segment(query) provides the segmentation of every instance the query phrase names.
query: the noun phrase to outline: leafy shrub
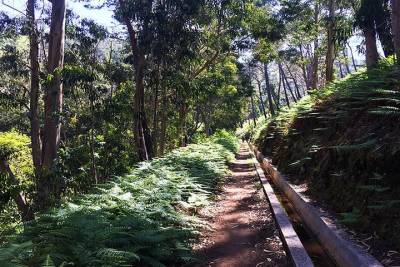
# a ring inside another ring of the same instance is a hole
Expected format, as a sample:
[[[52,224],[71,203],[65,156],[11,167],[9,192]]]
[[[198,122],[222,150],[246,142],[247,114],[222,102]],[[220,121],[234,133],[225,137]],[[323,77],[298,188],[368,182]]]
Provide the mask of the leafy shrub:
[[[33,174],[33,165],[31,156],[30,141],[30,137],[15,131],[7,132],[0,133],[0,160],[7,160],[13,172],[20,181],[21,186],[24,191],[28,193],[31,191],[33,184],[32,180]],[[13,191],[13,186],[6,175],[0,172],[0,243],[4,242],[7,235],[13,233],[19,221],[19,215],[14,203],[11,201],[11,196],[10,191]]]
[[[226,133],[221,133],[213,138],[213,142],[208,141],[201,144],[195,144],[175,150],[163,157],[142,163],[129,174],[97,188],[95,192],[78,197],[47,213],[39,215],[36,221],[26,226],[24,232],[11,238],[9,242],[0,249],[0,266],[164,266],[193,261],[189,249],[191,240],[196,236],[196,232],[204,223],[195,217],[197,209],[207,204],[210,196],[218,190],[223,177],[227,170],[226,161],[232,156],[232,152],[216,142],[222,143],[233,149],[234,144],[232,136]]]

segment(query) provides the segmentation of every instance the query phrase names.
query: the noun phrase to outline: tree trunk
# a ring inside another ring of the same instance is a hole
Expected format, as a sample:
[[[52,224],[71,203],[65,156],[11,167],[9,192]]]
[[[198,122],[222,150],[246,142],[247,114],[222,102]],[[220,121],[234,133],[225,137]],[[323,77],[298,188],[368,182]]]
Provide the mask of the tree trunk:
[[[259,93],[260,102],[263,114],[266,119],[267,117],[267,115],[264,103],[263,98],[262,90],[261,81],[257,80],[258,89]]]
[[[398,0],[391,0],[392,10],[392,29],[394,46],[397,62],[399,65],[400,63],[400,1]]]
[[[270,111],[272,116],[276,115],[275,114],[275,110],[273,105],[272,94],[271,89],[269,76],[268,71],[268,63],[264,63],[264,71],[266,87],[267,91],[267,95],[269,104]]]
[[[285,98],[286,102],[288,107],[290,108],[290,103],[287,92],[286,84],[284,80],[283,74],[281,69],[279,66],[279,76],[282,82]]]
[[[156,81],[154,91],[154,97],[153,116],[153,135],[152,133],[153,139],[153,148],[154,156],[158,156],[158,129],[159,131],[158,124],[158,120],[159,92],[160,75],[159,68],[156,73]]]
[[[319,32],[319,26],[318,28],[319,22],[319,12],[320,14],[319,1],[317,0],[315,1],[314,14],[314,22],[317,28],[317,34],[314,40],[314,53],[312,67],[312,86],[311,84],[312,89],[318,89],[318,77],[319,59],[318,51],[319,47],[319,42],[318,38]]]
[[[252,117],[254,125],[255,127],[256,125],[256,113],[254,99],[252,94],[251,96],[251,101],[252,113]]]
[[[356,64],[354,55],[353,50],[349,43],[347,43],[348,48],[349,46],[352,62],[354,70],[355,71],[357,71],[357,66]]]
[[[335,24],[335,1],[333,0],[329,0],[329,16],[328,21],[327,38],[327,42],[326,67],[326,82],[328,83],[333,81],[334,79],[334,69],[335,47],[335,28],[334,30]]]
[[[59,189],[60,185],[50,179],[60,142],[61,122],[61,116],[63,100],[63,88],[60,73],[63,67],[64,61],[65,22],[65,17],[66,11],[65,0],[53,1],[52,6],[49,40],[49,48],[47,70],[48,74],[52,76],[50,81],[45,90],[44,103],[45,115],[42,154],[42,167],[40,177],[38,180],[38,205],[42,208],[48,206],[51,195],[56,199],[59,199],[60,195]]]
[[[346,61],[345,64],[345,66],[347,74],[350,74],[351,72],[349,64],[349,61],[347,51],[345,45],[343,48],[343,55]]]
[[[295,77],[287,64],[286,63],[286,67],[292,80],[293,80],[295,86],[296,94],[297,98],[299,99],[301,98],[301,94],[299,88],[299,86]]]
[[[279,64],[279,68],[281,69],[281,72],[283,80],[283,84],[287,83],[286,84],[286,89],[289,90],[290,93],[292,98],[295,103],[297,102],[297,100],[291,88],[290,83],[289,83],[287,78],[284,72],[282,65]]]
[[[38,35],[36,27],[35,18],[35,0],[28,0],[27,7],[27,13],[29,21],[30,33],[29,37],[30,43],[30,68],[31,72],[30,89],[30,115],[31,135],[32,157],[35,170],[35,173],[38,173],[41,167],[42,163],[40,131],[40,127],[39,110],[38,105],[40,85],[39,74],[39,48]]]
[[[54,1],[53,0],[49,40],[49,46],[48,65],[47,70],[49,74],[53,76],[46,89],[45,94],[45,122],[44,129],[43,152],[43,168],[50,171],[53,166],[54,162],[57,155],[60,139],[61,122],[60,117],[62,109],[63,97],[63,90],[60,73],[63,67],[64,61],[65,22],[65,13],[66,9],[65,4],[65,0],[60,0],[58,1]]]
[[[363,30],[365,38],[366,48],[366,59],[367,69],[372,69],[376,67],[378,63],[379,57],[378,50],[377,52],[376,35],[375,30],[374,30],[372,25],[372,27],[366,28]]]
[[[22,220],[24,222],[30,221],[34,219],[34,214],[30,207],[21,191],[13,190],[15,192],[11,192],[11,196],[13,200],[14,200],[16,204]],[[19,182],[15,176],[14,175],[8,163],[5,159],[1,159],[0,162],[0,172],[6,174],[10,180],[11,183],[13,187],[18,188],[19,188]]]
[[[138,153],[139,161],[149,160],[149,156],[147,148],[145,135],[146,133],[144,127],[145,122],[144,99],[144,77],[145,57],[144,55],[138,46],[137,40],[136,33],[133,27],[129,18],[125,16],[123,18],[128,32],[130,43],[131,48],[133,55],[133,63],[135,71],[135,86],[136,91],[134,95],[134,109],[133,113],[134,121],[134,137]],[[120,5],[123,10],[125,8],[125,4],[123,0],[119,0]]]
[[[301,66],[302,71],[303,75],[304,82],[305,82],[307,90],[311,89],[310,88],[309,73],[307,72],[307,68],[305,64],[306,63],[302,63]],[[301,59],[302,62],[306,62],[305,61],[303,50],[303,46],[301,43],[299,46],[300,51]]]
[[[162,107],[160,133],[160,139],[159,141],[160,145],[159,154],[162,155],[164,154],[165,150],[166,137],[167,119],[168,119],[167,112],[167,100],[166,89],[164,86],[162,89]]]
[[[381,42],[385,57],[387,57],[394,54],[394,49],[393,36],[391,32],[391,20],[390,13],[387,1],[383,1],[381,2],[383,3],[378,5],[379,10],[375,11],[375,17],[376,31],[379,37],[380,42]]]
[[[188,105],[182,100],[183,104],[182,102],[179,109],[179,128],[178,133],[180,137],[179,139],[180,143],[179,145],[182,147],[186,146],[187,144],[187,143],[186,122],[188,110]]]

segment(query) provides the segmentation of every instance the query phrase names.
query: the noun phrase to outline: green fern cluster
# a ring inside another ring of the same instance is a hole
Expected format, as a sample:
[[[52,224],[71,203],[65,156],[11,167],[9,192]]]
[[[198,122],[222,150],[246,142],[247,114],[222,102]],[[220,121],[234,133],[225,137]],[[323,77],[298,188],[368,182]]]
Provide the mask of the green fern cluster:
[[[196,210],[207,203],[210,197],[218,188],[227,169],[226,162],[234,154],[222,145],[210,141],[202,144],[195,144],[174,151],[162,158],[142,163],[129,175],[116,178],[113,182],[101,186],[91,194],[77,197],[65,203],[61,207],[40,215],[37,220],[26,225],[23,232],[10,238],[9,242],[0,249],[0,266],[168,266],[193,261],[189,247],[199,228],[205,224],[196,217]],[[221,141],[220,135],[217,139]]]

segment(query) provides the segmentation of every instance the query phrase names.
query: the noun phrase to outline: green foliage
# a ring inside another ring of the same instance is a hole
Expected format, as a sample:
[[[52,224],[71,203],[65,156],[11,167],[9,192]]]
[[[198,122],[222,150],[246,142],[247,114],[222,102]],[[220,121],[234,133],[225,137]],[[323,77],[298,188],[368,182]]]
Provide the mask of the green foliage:
[[[0,133],[0,159],[4,159],[8,161],[11,169],[15,175],[17,177],[26,185],[31,184],[31,179],[33,175],[33,165],[31,155],[30,142],[30,138],[25,135],[15,131]]]
[[[34,170],[31,156],[30,141],[29,137],[16,131],[0,133],[0,160],[7,160],[8,164],[20,183],[19,188],[17,188],[11,183],[7,174],[0,172],[0,244],[6,240],[7,235],[14,233],[17,228],[18,230],[19,215],[15,203],[11,199],[11,195],[15,189],[22,189],[28,194],[32,192],[33,182],[33,174]]]
[[[227,170],[226,161],[233,156],[229,149],[234,149],[237,144],[233,136],[225,132],[220,132],[210,140],[175,150],[163,157],[139,164],[129,175],[117,178],[112,182],[100,186],[90,194],[75,197],[61,206],[38,216],[36,221],[27,225],[22,233],[15,236],[0,249],[0,266],[7,266],[82,266],[170,266],[176,263],[186,263],[193,260],[190,254],[189,246],[197,231],[204,223],[195,217],[197,209],[207,204],[211,195],[218,190],[221,182]]]
[[[342,214],[343,222],[362,230],[373,231],[396,247],[400,246],[398,241],[400,230],[396,215],[400,210],[398,197],[400,193],[398,175],[400,168],[394,163],[399,160],[400,152],[398,122],[399,124],[400,93],[399,89],[400,73],[392,58],[380,62],[379,67],[371,71],[362,70],[311,94],[289,108],[282,109],[277,116],[257,126],[262,129],[255,141],[264,154],[271,156],[274,164],[295,183],[307,182],[311,193],[317,198],[326,201],[337,212]],[[255,129],[250,131],[254,136]]]

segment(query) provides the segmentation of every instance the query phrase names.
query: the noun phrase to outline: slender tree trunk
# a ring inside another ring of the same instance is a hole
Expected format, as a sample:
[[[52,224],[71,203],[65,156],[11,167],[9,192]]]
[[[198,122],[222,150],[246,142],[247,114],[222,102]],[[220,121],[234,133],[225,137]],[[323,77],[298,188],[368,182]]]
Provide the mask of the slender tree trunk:
[[[353,50],[349,43],[347,43],[347,45],[349,48],[351,57],[354,70],[355,71],[357,71],[357,66],[356,64],[354,55]]]
[[[282,82],[284,93],[285,98],[287,106],[290,108],[290,103],[289,98],[287,92],[286,84],[283,76],[282,70],[279,66],[279,74],[281,75],[279,75]]]
[[[335,28],[334,30],[335,24],[335,0],[329,0],[329,17],[327,33],[327,39],[328,45],[327,43],[326,65],[326,82],[328,83],[333,81],[334,79],[334,69],[335,47]]]
[[[271,89],[269,76],[268,69],[268,63],[264,63],[264,71],[266,87],[268,100],[269,104],[269,108],[272,116],[276,115],[275,114],[275,110],[273,105],[272,94]]]
[[[188,110],[188,106],[186,102],[185,104],[183,99],[183,103],[181,103],[179,110],[179,130],[178,130],[180,138],[180,146],[183,147],[187,145],[186,123],[186,122]]]
[[[376,35],[373,24],[371,27],[366,28],[363,30],[365,38],[366,48],[366,61],[367,67],[368,69],[372,69],[376,67],[378,63],[379,57],[378,51],[377,50]]]
[[[91,158],[92,164],[91,169],[93,181],[96,184],[98,184],[98,179],[96,162],[95,151],[95,134],[94,132],[95,124],[94,103],[93,104],[94,99],[93,92],[93,88],[91,88],[90,97],[90,105],[91,119],[91,123],[90,136],[89,134],[90,140],[90,144]]]
[[[319,32],[319,12],[320,14],[319,1],[317,0],[315,1],[314,12],[314,22],[317,28],[316,33],[317,31],[317,35],[315,36],[314,43],[314,53],[312,67],[312,86],[311,84],[312,89],[318,89],[318,78],[319,58],[318,52],[319,46],[319,42],[318,38]]]
[[[162,155],[165,153],[166,136],[167,120],[168,119],[167,112],[167,98],[166,89],[164,86],[162,89],[162,107],[160,133],[160,140],[159,144],[160,144],[159,154]]]
[[[303,78],[307,88],[307,90],[308,90],[312,89],[310,87],[309,75],[307,71],[307,69],[305,63],[302,63],[301,66],[302,71],[303,75]],[[302,61],[305,62],[304,55],[303,46],[301,43],[299,46],[301,58]]]
[[[296,94],[297,98],[300,99],[301,97],[299,86],[296,79],[288,65],[286,65],[286,67],[292,80],[293,80],[295,86]]]
[[[23,194],[20,190],[12,190],[15,192],[11,192],[11,196],[13,200],[14,200],[16,204],[22,220],[24,222],[30,221],[34,219],[34,214],[30,206],[27,202]],[[19,182],[13,173],[8,163],[5,159],[1,159],[3,160],[0,160],[0,172],[6,174],[10,180],[11,183],[13,187],[18,188],[19,188]]]
[[[277,109],[279,112],[280,108],[280,102],[281,96],[282,82],[280,70],[279,70],[278,74],[279,78],[278,87],[277,98],[276,103]]]
[[[340,78],[344,78],[344,74],[341,62],[339,62],[339,66]]]
[[[30,41],[30,68],[31,72],[30,89],[30,113],[31,135],[32,156],[33,162],[35,169],[37,175],[42,165],[41,145],[40,132],[40,124],[38,103],[39,97],[40,84],[39,75],[39,46],[38,37],[35,19],[35,0],[28,0],[27,7],[27,13],[29,21],[30,33],[29,37]]]
[[[281,70],[283,81],[284,85],[286,82],[286,88],[290,93],[292,98],[295,103],[297,102],[297,100],[291,88],[290,83],[289,83],[283,68],[282,65],[279,64],[279,66]]]
[[[343,48],[343,55],[346,61],[346,62],[345,66],[347,74],[350,74],[351,72],[349,64],[348,54],[347,53],[345,45]]]
[[[129,18],[124,15],[124,22],[127,27],[130,43],[131,48],[133,55],[134,60],[135,78],[136,91],[134,95],[134,110],[133,114],[134,120],[134,137],[138,153],[139,160],[143,161],[149,159],[148,149],[146,142],[145,134],[146,134],[144,127],[145,122],[144,99],[144,77],[145,57],[142,52],[138,46],[137,40],[136,33],[133,27]],[[126,8],[124,0],[118,0],[122,9]]]
[[[267,117],[267,115],[264,103],[263,98],[262,90],[261,81],[257,80],[257,82],[259,93],[260,102],[263,114],[266,119]]]
[[[256,125],[256,113],[254,99],[252,94],[251,96],[251,101],[252,113],[252,117],[254,125],[255,127]]]
[[[400,1],[398,0],[391,0],[392,12],[392,30],[394,46],[396,56],[398,64],[400,64]]]
[[[157,70],[156,77],[156,82],[154,92],[154,98],[153,117],[153,135],[152,133],[153,139],[153,146],[154,156],[158,156],[158,134],[159,136],[158,129],[159,131],[158,124],[158,110],[159,102],[158,104],[159,98],[159,87],[160,75],[159,70]]]

